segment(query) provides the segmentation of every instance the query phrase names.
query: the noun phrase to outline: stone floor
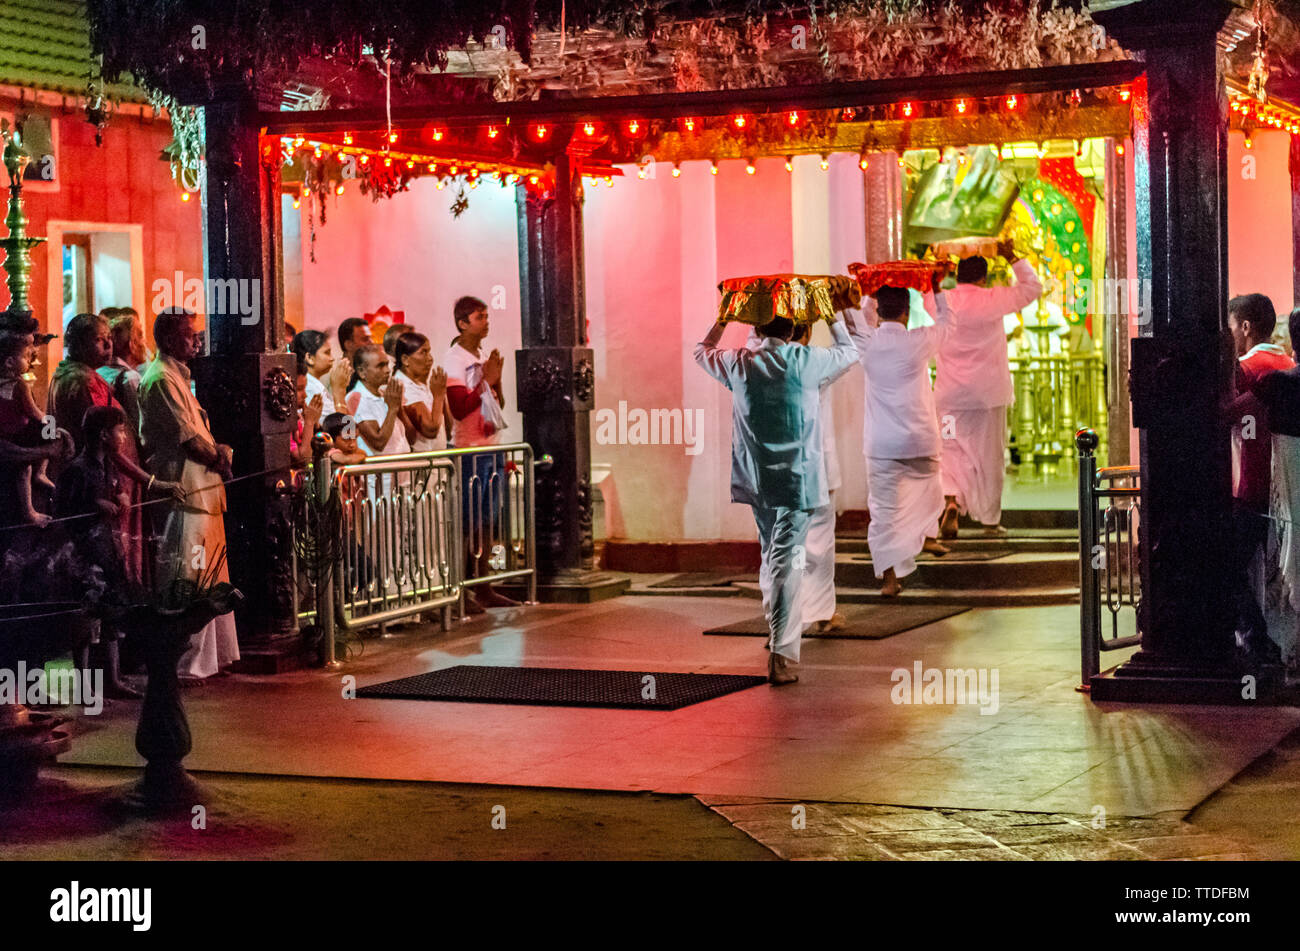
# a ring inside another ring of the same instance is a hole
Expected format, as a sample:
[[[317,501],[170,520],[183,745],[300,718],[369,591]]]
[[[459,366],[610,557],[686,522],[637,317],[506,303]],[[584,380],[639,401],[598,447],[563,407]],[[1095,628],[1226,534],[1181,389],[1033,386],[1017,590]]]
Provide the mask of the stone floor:
[[[345,675],[364,685],[461,663],[747,673],[760,671],[766,656],[759,638],[701,636],[703,627],[751,615],[755,605],[741,599],[626,597],[590,606],[548,605],[494,612],[445,634],[416,626],[385,640],[372,640],[338,672],[303,671],[267,679],[239,676],[218,679],[185,694],[196,745],[187,765],[211,772],[463,783],[700,795],[715,803],[771,800],[1092,817],[1101,808],[1109,818],[1184,815],[1300,725],[1300,709],[1095,705],[1073,690],[1077,675],[1077,608],[980,609],[880,641],[821,640],[804,643],[801,683],[787,688],[757,687],[671,712],[343,699]],[[998,704],[894,704],[891,672],[915,667],[979,668],[998,673]],[[66,762],[98,766],[134,766],[135,704],[119,703],[99,717],[83,719]]]
[[[1237,838],[1205,831],[1174,816],[1142,818],[978,810],[912,809],[867,804],[764,802],[712,804],[713,809],[786,860],[949,860],[980,861],[1079,860],[1129,861],[1136,860],[1245,860],[1265,857]]]

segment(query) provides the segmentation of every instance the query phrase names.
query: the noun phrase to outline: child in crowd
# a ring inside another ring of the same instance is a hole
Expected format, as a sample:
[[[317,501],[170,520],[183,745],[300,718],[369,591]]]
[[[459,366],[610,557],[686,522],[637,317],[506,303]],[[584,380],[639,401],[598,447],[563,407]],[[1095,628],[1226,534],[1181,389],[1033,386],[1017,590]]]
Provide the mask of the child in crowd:
[[[37,448],[45,442],[46,416],[36,405],[30,386],[24,377],[29,372],[32,346],[30,336],[0,333],[0,437],[22,447]],[[33,484],[52,490],[55,486],[46,474],[46,460],[16,469],[15,491],[18,511],[26,522],[43,526],[49,522],[49,517],[37,511],[33,504]]]
[[[336,412],[329,415],[322,421],[322,429],[332,438],[334,447],[330,454],[331,461],[335,466],[365,463],[367,456],[358,446],[356,427],[351,417],[345,414]]]

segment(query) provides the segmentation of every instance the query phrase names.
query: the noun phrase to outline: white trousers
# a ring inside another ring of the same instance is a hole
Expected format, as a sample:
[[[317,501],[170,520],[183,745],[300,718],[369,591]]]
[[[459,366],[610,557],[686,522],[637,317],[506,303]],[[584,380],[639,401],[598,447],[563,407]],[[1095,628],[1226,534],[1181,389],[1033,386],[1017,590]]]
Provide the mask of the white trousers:
[[[871,459],[868,495],[871,517],[868,529],[868,542],[876,578],[883,578],[886,570],[892,568],[899,579],[911,573],[916,569],[915,560],[927,538],[934,537],[944,504],[939,458],[921,457],[908,459]]]
[[[1003,486],[1005,473],[1006,419],[1007,407],[1000,406],[986,409],[939,410],[941,432],[943,436],[941,461],[943,494],[955,496],[960,512],[985,525],[998,525],[1001,519]]]
[[[797,663],[800,656],[800,645],[803,627],[802,589],[807,562],[805,546],[811,512],[803,510],[752,506],[759,534],[761,550],[760,585],[765,616],[770,630],[769,649]]]
[[[802,596],[802,620],[805,625],[824,620],[828,620],[834,615],[836,606],[835,585],[835,530],[836,516],[835,493],[831,491],[829,505],[813,510],[809,521],[805,543],[806,567]]]

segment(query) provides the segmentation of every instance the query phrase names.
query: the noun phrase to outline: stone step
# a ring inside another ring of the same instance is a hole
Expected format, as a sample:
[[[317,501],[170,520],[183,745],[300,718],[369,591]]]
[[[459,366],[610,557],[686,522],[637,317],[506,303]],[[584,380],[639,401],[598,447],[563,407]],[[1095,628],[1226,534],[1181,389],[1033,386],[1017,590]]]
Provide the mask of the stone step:
[[[1002,509],[1001,524],[1008,529],[1071,529],[1078,530],[1078,512],[1073,509]],[[845,528],[858,528],[866,523],[868,514],[865,510],[849,509],[839,515],[839,524]],[[962,528],[978,529],[980,525],[963,516],[959,523]]]
[[[1061,553],[1078,551],[1077,529],[1054,529],[1032,530],[1009,530],[1007,537],[997,538],[982,537],[977,531],[963,533],[958,539],[943,541],[955,551],[988,551],[1009,553],[1022,552],[1052,552]],[[867,554],[869,550],[866,538],[866,531],[837,533],[836,552],[848,554]]]
[[[1010,552],[987,560],[961,561],[922,554],[917,561],[917,569],[910,577],[912,587],[942,590],[967,589],[997,589],[1078,587],[1078,555],[1070,552]],[[845,553],[836,555],[836,586],[871,588],[879,586],[869,555]]]
[[[937,589],[920,587],[904,579],[905,590],[900,597],[888,599],[881,597],[878,586],[869,588],[836,585],[836,603],[845,604],[904,603],[950,605],[963,605],[969,607],[1010,607],[1078,604],[1079,588],[1066,586],[1017,587],[1005,588]],[[758,584],[740,583],[732,586],[743,596],[762,600]]]

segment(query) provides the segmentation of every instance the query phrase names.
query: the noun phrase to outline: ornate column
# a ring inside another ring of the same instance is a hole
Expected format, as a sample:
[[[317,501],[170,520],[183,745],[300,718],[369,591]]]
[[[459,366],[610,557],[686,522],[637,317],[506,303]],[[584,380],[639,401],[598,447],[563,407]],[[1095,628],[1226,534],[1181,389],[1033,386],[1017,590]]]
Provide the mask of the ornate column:
[[[866,239],[866,264],[901,259],[903,255],[902,241],[903,183],[897,153],[876,153],[868,156],[868,166],[864,174],[864,188]]]
[[[1143,640],[1139,652],[1112,673],[1093,680],[1093,699],[1193,702],[1241,702],[1243,672],[1235,667],[1229,432],[1220,419],[1220,404],[1229,393],[1233,360],[1225,347],[1227,248],[1226,217],[1226,110],[1215,39],[1232,5],[1224,0],[1146,0],[1094,15],[1119,42],[1143,57],[1147,71],[1134,90],[1138,277],[1150,291],[1151,306],[1140,314],[1141,337],[1133,341],[1131,382],[1134,424],[1141,429],[1141,564]]]
[[[228,487],[226,523],[230,580],[246,597],[236,611],[243,669],[270,673],[287,666],[297,649],[297,623],[293,612],[292,537],[288,501],[276,495],[275,484],[288,476],[289,438],[295,419],[294,358],[282,348],[283,302],[280,212],[280,150],[275,140],[262,141],[252,98],[207,103],[204,108],[206,168],[202,187],[208,339],[207,355],[194,361],[195,393],[209,415],[214,436],[234,449],[234,477],[250,476]]]
[[[556,156],[554,173],[533,186],[521,183],[516,189],[523,349],[516,352],[517,401],[524,418],[524,440],[532,446],[537,460],[548,454],[554,462],[536,473],[536,518],[539,595],[543,600],[590,601],[621,594],[628,583],[594,570],[592,512],[590,413],[594,404],[594,367],[592,351],[587,347],[583,250],[583,186],[577,163],[567,153]]]

